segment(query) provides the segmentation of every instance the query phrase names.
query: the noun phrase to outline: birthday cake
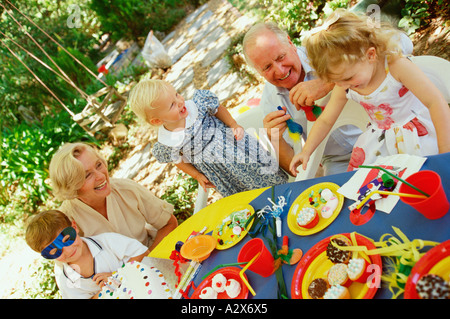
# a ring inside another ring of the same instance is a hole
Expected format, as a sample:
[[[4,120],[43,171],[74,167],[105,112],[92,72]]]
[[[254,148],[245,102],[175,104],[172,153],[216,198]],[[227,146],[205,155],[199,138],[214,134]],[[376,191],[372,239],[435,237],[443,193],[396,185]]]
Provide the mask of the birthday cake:
[[[161,271],[154,267],[151,267],[140,262],[131,261],[131,262],[126,263],[109,277],[107,282],[102,289],[99,295],[99,299],[172,299],[172,293]]]

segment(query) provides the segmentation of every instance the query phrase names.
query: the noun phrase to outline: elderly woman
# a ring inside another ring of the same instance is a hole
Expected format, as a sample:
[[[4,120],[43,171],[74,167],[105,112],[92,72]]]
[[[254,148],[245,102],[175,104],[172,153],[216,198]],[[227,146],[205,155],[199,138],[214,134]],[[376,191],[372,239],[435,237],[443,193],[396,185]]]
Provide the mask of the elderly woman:
[[[158,198],[144,187],[131,180],[110,178],[108,172],[106,162],[98,152],[92,146],[82,143],[67,143],[58,150],[53,157],[50,164],[50,176],[55,196],[63,202],[59,209],[79,225],[81,236],[90,236],[106,232],[115,232],[136,239],[148,247],[150,251],[169,233],[178,226],[177,221],[173,213],[173,206]],[[156,230],[156,234],[153,239],[150,230]]]

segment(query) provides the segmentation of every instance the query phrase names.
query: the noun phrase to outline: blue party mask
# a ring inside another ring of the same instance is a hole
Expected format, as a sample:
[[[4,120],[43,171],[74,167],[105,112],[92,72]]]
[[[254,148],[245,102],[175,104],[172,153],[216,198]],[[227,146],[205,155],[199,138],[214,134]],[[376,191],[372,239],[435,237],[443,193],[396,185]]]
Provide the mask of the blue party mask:
[[[71,246],[75,240],[77,235],[76,230],[72,227],[68,227],[63,229],[61,233],[57,236],[55,240],[45,248],[42,250],[41,254],[44,258],[49,259],[55,259],[59,257],[62,253],[62,248],[64,247]]]

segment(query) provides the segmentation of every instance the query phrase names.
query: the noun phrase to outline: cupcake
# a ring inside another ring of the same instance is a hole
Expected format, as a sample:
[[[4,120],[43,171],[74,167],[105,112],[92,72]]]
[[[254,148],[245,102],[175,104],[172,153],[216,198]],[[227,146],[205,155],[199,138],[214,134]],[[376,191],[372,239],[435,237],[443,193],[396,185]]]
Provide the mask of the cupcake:
[[[324,295],[330,286],[326,280],[322,278],[318,278],[313,280],[310,284],[308,288],[308,293],[312,299],[322,299]]]
[[[235,298],[240,294],[241,290],[241,284],[237,281],[234,279],[229,279],[226,284],[225,286],[225,290],[228,296],[233,299],[234,298]]]
[[[428,274],[421,277],[418,281],[416,285],[416,289],[417,293],[421,299],[446,299],[450,298],[450,287],[448,283],[441,277],[437,275],[433,274]]]
[[[212,278],[212,287],[217,293],[221,293],[225,291],[225,286],[227,282],[227,280],[225,276],[223,274],[219,273]]]
[[[334,246],[331,242],[332,241],[338,245],[339,246],[350,246],[351,244],[349,240],[346,237],[342,236],[340,237],[331,239],[329,245],[328,243],[326,253],[329,260],[333,263],[348,263],[349,260],[351,256],[351,252],[350,251],[342,250]]]
[[[352,282],[349,278],[348,275],[347,269],[348,269],[347,265],[342,263],[340,263],[333,265],[329,270],[327,276],[328,283],[332,286],[335,285],[339,285],[348,287]]]
[[[351,258],[348,264],[348,276],[350,280],[362,283],[366,282],[369,275],[367,268],[369,264],[364,258]]]
[[[338,285],[334,286],[331,286],[324,295],[324,299],[351,299],[350,293],[346,287]]]
[[[319,221],[319,216],[315,208],[309,207],[305,207],[298,213],[297,218],[297,223],[300,227],[309,229],[315,227]]]
[[[209,287],[206,287],[202,289],[199,295],[200,299],[217,299],[217,293],[213,288]]]

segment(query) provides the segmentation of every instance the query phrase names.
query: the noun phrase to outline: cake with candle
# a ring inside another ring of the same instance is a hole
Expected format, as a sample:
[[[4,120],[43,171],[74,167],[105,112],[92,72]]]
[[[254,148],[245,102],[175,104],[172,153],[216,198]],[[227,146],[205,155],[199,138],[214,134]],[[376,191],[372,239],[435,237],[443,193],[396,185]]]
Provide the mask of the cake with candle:
[[[172,293],[161,271],[154,267],[149,266],[141,262],[132,261],[127,263],[126,263],[109,277],[107,282],[102,289],[99,295],[100,299],[172,299]]]

